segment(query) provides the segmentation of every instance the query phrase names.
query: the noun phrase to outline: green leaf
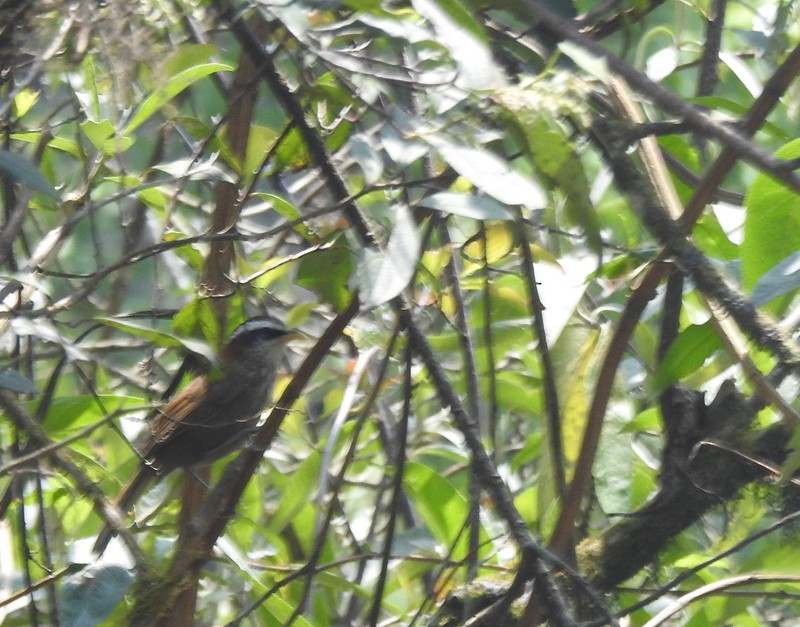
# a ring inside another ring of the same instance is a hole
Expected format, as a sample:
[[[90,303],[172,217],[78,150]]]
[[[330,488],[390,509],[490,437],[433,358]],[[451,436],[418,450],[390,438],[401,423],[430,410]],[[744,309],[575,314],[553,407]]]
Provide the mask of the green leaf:
[[[168,102],[177,95],[199,80],[217,72],[233,71],[233,66],[222,63],[206,63],[186,69],[171,77],[165,85],[147,97],[120,134],[124,136],[130,135]]]
[[[698,220],[692,232],[693,238],[701,249],[708,254],[715,258],[721,259],[732,260],[738,258],[739,254],[739,246],[731,241],[723,229],[717,217],[711,212],[707,212]]]
[[[496,373],[495,388],[497,404],[500,409],[528,413],[532,412],[541,405],[541,387],[536,385],[539,382],[518,372],[501,370]],[[488,381],[484,384],[489,386]]]
[[[343,311],[350,302],[351,296],[348,284],[352,271],[352,253],[345,245],[335,244],[330,247],[305,256],[300,261],[297,267],[296,284],[314,291],[323,302],[327,302],[337,311]]]
[[[511,253],[516,241],[514,225],[498,222],[486,225],[484,230],[485,238],[474,238],[462,248],[465,258],[482,263],[485,254],[488,264],[495,264]]]
[[[282,480],[281,497],[276,509],[270,517],[268,526],[275,531],[282,531],[295,517],[300,510],[313,501],[319,480],[321,461],[321,456],[318,451],[312,450],[306,459],[292,472]]]
[[[345,0],[344,4],[358,11],[369,12],[379,12],[382,4],[381,0]]]
[[[631,418],[626,412],[633,414],[632,403],[623,401],[615,404],[615,408],[609,412],[604,425],[593,473],[597,498],[604,512],[619,512],[628,511],[631,506],[631,495],[633,476],[634,455],[632,449],[633,435],[624,429]]]
[[[311,622],[301,615],[297,616],[295,605],[288,602],[277,594],[271,594],[260,606],[262,610],[270,616],[272,620],[268,625],[285,625],[290,623],[299,627],[313,627]]]
[[[17,118],[22,118],[35,105],[39,98],[41,92],[26,88],[27,89],[22,89],[14,96],[14,112]]]
[[[211,44],[189,44],[178,47],[167,59],[164,63],[164,72],[166,76],[174,76],[182,72],[205,63],[218,51],[218,46]]]
[[[496,95],[496,99],[511,119],[511,129],[523,137],[529,153],[543,183],[551,190],[560,189],[564,199],[565,214],[569,222],[582,228],[592,251],[599,252],[602,246],[599,222],[596,211],[590,198],[590,185],[580,157],[566,133],[548,111],[545,105],[547,99],[530,86],[503,90]]]
[[[21,155],[0,149],[0,174],[4,174],[8,176],[12,179],[25,184],[35,190],[59,199],[59,194],[36,167]]]
[[[212,299],[204,298],[196,298],[186,304],[172,317],[171,328],[178,337],[185,337],[200,333],[208,342],[210,346],[222,347],[226,333],[220,328],[220,323]],[[228,308],[229,314],[228,318],[233,317],[233,302]]]
[[[171,162],[159,164],[152,166],[154,170],[162,171],[175,177],[183,177],[193,180],[225,181],[235,185],[236,180],[234,176],[223,168],[219,166],[215,165],[215,157],[202,161],[191,158],[187,158],[177,159]]]
[[[427,0],[423,2],[417,1],[413,2],[414,8],[423,15],[437,27],[440,22],[447,27],[465,31],[484,44],[488,45],[489,41],[482,26],[473,16],[469,9],[457,0]]]
[[[64,612],[64,626],[69,627],[83,627],[100,624],[123,599],[133,580],[133,575],[128,569],[112,564],[93,564],[75,575],[71,576],[64,581],[62,588],[61,606]]]
[[[78,143],[72,139],[56,136],[47,143],[47,147],[62,151],[76,158],[84,158],[84,149],[80,147]],[[42,134],[38,132],[23,131],[10,134],[12,139],[34,144],[38,143],[41,139]]]
[[[97,148],[107,155],[111,155],[123,152],[132,146],[135,140],[133,138],[120,135],[116,135],[114,127],[109,120],[103,120],[99,122],[94,122],[88,119],[82,122],[80,126],[85,135],[92,143]]]
[[[279,135],[274,129],[260,125],[251,124],[248,133],[248,143],[246,151],[246,157],[243,164],[232,163],[231,165],[236,168],[239,174],[251,176],[261,168],[266,157],[271,154],[275,143]],[[233,156],[229,149],[226,156],[235,161]]]
[[[580,347],[576,357],[570,365],[569,372],[564,374],[566,381],[566,392],[563,396],[562,405],[562,434],[564,455],[568,470],[570,474],[578,458],[581,448],[589,406],[591,388],[590,381],[591,367],[595,360],[595,350],[600,337],[599,330],[593,330],[588,336]]]
[[[688,101],[716,111],[726,111],[732,113],[736,117],[742,117],[748,113],[750,105],[743,102],[730,99],[718,96],[705,96],[701,97],[690,97],[686,99]],[[786,130],[774,122],[767,120],[759,130],[768,132],[772,136],[777,139],[784,142],[788,141],[791,137]]]
[[[450,548],[456,542],[461,526],[465,523],[468,512],[468,501],[453,485],[451,481],[429,466],[415,462],[407,462],[404,469],[403,484],[416,505],[421,516],[439,543]],[[460,541],[453,547],[452,559],[461,559],[465,554],[467,549],[466,534],[461,534]]]
[[[700,368],[707,358],[723,346],[712,324],[708,322],[701,325],[690,325],[680,333],[669,349],[656,374],[654,382],[655,393],[660,394],[670,385]]]
[[[350,155],[364,174],[364,181],[367,186],[373,185],[379,181],[384,172],[384,160],[379,152],[375,140],[368,134],[362,132],[351,137],[347,144],[347,149]]]
[[[604,83],[608,83],[611,77],[611,73],[605,58],[594,55],[575,43],[564,41],[558,44],[559,50],[571,59],[580,69]]]
[[[402,292],[413,277],[419,257],[421,244],[416,224],[408,208],[403,205],[396,205],[396,223],[387,243],[385,250],[379,251],[369,249],[365,251],[358,269],[357,280],[361,298],[365,308],[375,307],[390,300]]]
[[[99,420],[124,407],[141,406],[145,401],[141,398],[119,395],[97,395],[86,394],[82,395],[59,396],[53,400],[44,419],[44,423],[50,435],[55,437],[65,430],[84,426]]]
[[[387,123],[381,129],[379,135],[382,147],[386,154],[394,163],[397,167],[401,169],[406,167],[425,156],[429,151],[429,147],[423,142],[416,140],[405,134],[401,134],[399,130],[391,123]]]
[[[745,199],[746,212],[744,226],[744,237],[741,247],[741,266],[743,287],[747,290],[751,290],[763,275],[800,249],[800,212],[796,209],[800,203],[800,195],[766,174],[759,174],[748,189]],[[785,159],[800,157],[800,140],[795,140],[787,144],[776,153],[777,157]],[[773,300],[767,307],[772,313],[779,314],[790,304],[791,296],[787,295]]]
[[[302,169],[308,166],[310,157],[306,144],[299,130],[294,126],[287,134],[277,147],[276,154],[277,159],[276,168]]]
[[[458,215],[479,220],[512,220],[514,217],[511,211],[504,205],[490,197],[450,192],[438,192],[420,200],[418,205],[446,213]]]
[[[759,96],[763,90],[763,84],[761,80],[753,70],[752,66],[741,59],[740,55],[722,51],[719,55],[720,62],[724,63],[737,78],[754,99]]]
[[[252,194],[268,202],[275,211],[287,220],[295,220],[302,217],[301,213],[294,204],[282,197],[270,193],[262,192]]]
[[[184,337],[180,337],[173,334],[119,319],[96,317],[95,321],[110,327],[118,329],[132,335],[143,338],[159,346],[170,347],[182,347],[192,352],[202,355],[211,363],[216,362],[216,356],[213,350],[204,342]]]
[[[564,133],[557,124],[549,122],[545,116],[529,114],[518,118],[524,130],[530,152],[537,167],[564,194],[566,215],[570,222],[579,226],[583,229],[592,250],[599,253],[602,247],[600,228],[595,210],[590,198],[590,186],[580,158]]]
[[[252,195],[263,200],[277,213],[288,221],[294,221],[300,219],[302,215],[298,208],[290,201],[280,196],[265,192],[255,192]],[[304,223],[300,223],[293,227],[295,231],[301,235],[306,239],[315,239],[314,232],[309,226]]]
[[[101,118],[103,108],[100,102],[100,93],[106,93],[109,86],[109,77],[105,78],[106,84],[101,87],[98,84],[98,78],[93,55],[86,54],[81,63],[83,89],[78,88],[73,91],[76,98],[81,104],[84,112],[88,121],[99,122]]]

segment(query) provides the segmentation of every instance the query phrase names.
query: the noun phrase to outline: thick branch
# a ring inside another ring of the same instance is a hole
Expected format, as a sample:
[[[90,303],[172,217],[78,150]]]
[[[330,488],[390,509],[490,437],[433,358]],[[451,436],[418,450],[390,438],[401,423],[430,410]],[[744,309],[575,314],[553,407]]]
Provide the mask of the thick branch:
[[[744,486],[764,475],[763,467],[743,461],[743,456],[733,454],[722,447],[702,445],[702,441],[711,441],[732,447],[747,446],[749,454],[780,464],[785,454],[785,446],[791,430],[781,423],[750,437],[744,430],[754,415],[730,383],[723,385],[712,404],[705,408],[700,394],[680,387],[675,388],[670,402],[674,405],[679,424],[668,433],[662,466],[661,486],[655,497],[639,510],[630,514],[598,536],[587,539],[578,547],[578,556],[582,571],[600,588],[608,590],[626,580],[653,561],[670,540],[699,519],[706,512],[733,499]]]

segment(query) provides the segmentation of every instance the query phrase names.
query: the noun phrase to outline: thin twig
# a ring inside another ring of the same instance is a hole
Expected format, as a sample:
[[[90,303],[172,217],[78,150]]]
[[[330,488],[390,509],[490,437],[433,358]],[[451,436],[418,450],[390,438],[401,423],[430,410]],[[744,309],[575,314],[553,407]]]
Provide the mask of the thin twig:
[[[670,618],[686,609],[689,605],[705,597],[715,595],[734,587],[756,583],[800,583],[800,575],[789,575],[747,574],[723,579],[701,587],[679,598],[663,609],[651,619],[645,623],[643,627],[657,627],[663,624]]]
[[[479,431],[483,431],[480,416],[480,383],[473,340],[467,316],[467,311],[460,279],[457,256],[454,254],[446,220],[440,220],[439,225],[439,235],[443,246],[451,248],[451,253],[445,269],[447,283],[451,286],[455,307],[455,326],[463,357],[465,377],[467,384],[467,407]],[[478,567],[478,556],[477,549],[480,542],[480,486],[473,472],[470,472],[469,491],[469,553],[472,557],[467,576],[468,581],[474,578]]]
[[[556,493],[562,501],[566,493],[566,475],[564,459],[562,431],[562,420],[558,395],[555,370],[546,335],[546,329],[544,321],[544,306],[540,299],[533,258],[530,248],[530,240],[522,223],[518,222],[519,226],[518,233],[522,258],[522,275],[527,286],[528,305],[533,317],[533,339],[537,344],[537,351],[542,361],[545,405],[547,413],[548,437],[550,448],[550,454],[554,472]]]
[[[402,496],[402,490],[407,451],[408,424],[411,418],[411,404],[413,395],[412,382],[412,369],[413,361],[411,351],[407,348],[405,352],[405,367],[403,387],[403,408],[396,435],[398,445],[396,458],[394,462],[394,475],[392,479],[392,493],[388,519],[385,530],[381,563],[378,579],[374,589],[373,602],[366,623],[372,627],[377,627],[389,571],[389,565],[391,550],[395,537],[395,532],[398,512]]]

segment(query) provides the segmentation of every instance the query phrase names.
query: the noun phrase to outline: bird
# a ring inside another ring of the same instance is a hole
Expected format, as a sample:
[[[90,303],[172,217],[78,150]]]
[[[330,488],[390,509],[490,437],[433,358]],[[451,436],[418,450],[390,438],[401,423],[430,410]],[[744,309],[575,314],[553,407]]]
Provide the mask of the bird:
[[[250,318],[238,326],[231,334],[220,355],[220,367],[213,373],[196,377],[170,400],[156,411],[146,442],[139,451],[142,461],[114,502],[120,511],[127,512],[153,479],[164,476],[177,469],[208,463],[220,458],[237,449],[255,429],[261,413],[271,396],[277,369],[286,342],[301,335],[288,329],[272,316],[262,315]],[[100,556],[115,533],[107,524],[98,535],[93,549]]]

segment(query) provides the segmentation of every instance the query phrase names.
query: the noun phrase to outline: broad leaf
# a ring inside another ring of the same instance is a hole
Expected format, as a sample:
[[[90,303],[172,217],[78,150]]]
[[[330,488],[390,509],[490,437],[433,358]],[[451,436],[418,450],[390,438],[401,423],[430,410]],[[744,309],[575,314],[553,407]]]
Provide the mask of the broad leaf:
[[[4,174],[13,179],[30,187],[35,190],[56,198],[60,197],[58,193],[37,168],[21,155],[0,148],[0,174]]]
[[[190,351],[201,355],[207,359],[210,363],[214,363],[216,357],[213,350],[204,342],[184,337],[179,337],[173,334],[130,322],[117,319],[98,317],[95,321],[120,330],[135,336],[143,338],[159,346],[170,347],[184,347]]]
[[[765,174],[759,174],[750,186],[745,199],[746,213],[744,227],[744,237],[741,247],[741,260],[742,282],[745,290],[752,290],[763,275],[800,249],[800,212],[796,209],[800,203],[800,195],[789,189],[783,184]],[[786,159],[800,157],[800,140],[794,140],[777,152],[776,156]],[[774,313],[779,313],[788,306],[790,299],[788,295],[772,301],[767,308]]]
[[[515,170],[505,161],[495,154],[487,150],[454,143],[447,139],[438,136],[427,138],[451,167],[480,189],[505,205],[521,205],[531,208],[540,208],[547,205],[546,197],[541,188],[533,179]]]
[[[35,384],[22,374],[14,370],[6,369],[0,371],[0,388],[19,393],[30,394],[35,394],[40,391]]]
[[[280,531],[290,524],[300,510],[313,501],[318,486],[321,461],[321,455],[313,450],[304,461],[298,465],[296,469],[282,480],[283,488],[279,502],[270,517],[269,523],[271,530]]]
[[[315,292],[323,302],[327,302],[337,311],[341,311],[349,304],[351,296],[348,284],[352,271],[352,253],[345,245],[337,244],[330,247],[305,256],[300,261],[297,268],[296,283],[300,286]]]
[[[416,225],[410,212],[405,206],[399,204],[396,208],[397,220],[384,251],[365,250],[359,268],[357,279],[362,302],[366,308],[375,307],[390,300],[402,292],[413,277],[420,252],[420,240]]]
[[[502,72],[493,59],[484,30],[475,20],[467,9],[457,0],[412,0],[413,7],[427,18],[433,26],[437,34],[437,40],[445,45],[449,50],[453,59],[458,66],[458,77],[455,83],[462,87],[473,89],[486,89],[503,84],[505,80]]]
[[[670,347],[656,374],[654,386],[656,393],[663,392],[667,387],[699,369],[708,357],[722,347],[721,341],[710,323],[699,325],[691,325],[682,331]]]
[[[465,523],[468,512],[467,499],[454,487],[453,482],[429,466],[421,463],[407,462],[402,483],[417,505],[418,511],[438,542],[452,548],[453,559],[460,559],[465,556],[467,547],[466,536],[458,533],[461,525]]]
[[[121,566],[106,564],[95,564],[66,579],[62,587],[61,606],[64,612],[63,623],[66,627],[89,627],[100,624],[114,609],[124,597],[133,580],[133,574]]]
[[[760,307],[778,297],[795,290],[800,286],[800,250],[790,255],[761,276],[752,291],[752,301],[755,306]]]
[[[504,205],[490,197],[450,192],[439,192],[419,200],[418,205],[446,213],[454,214],[479,220],[510,220],[514,217],[511,211]]]
[[[598,216],[590,197],[590,185],[580,157],[566,133],[547,110],[548,97],[541,93],[541,88],[536,89],[533,85],[506,89],[496,93],[496,99],[511,119],[512,128],[520,130],[541,180],[550,190],[559,190],[564,199],[565,212],[568,222],[582,228],[593,251],[600,252],[602,246]]]

